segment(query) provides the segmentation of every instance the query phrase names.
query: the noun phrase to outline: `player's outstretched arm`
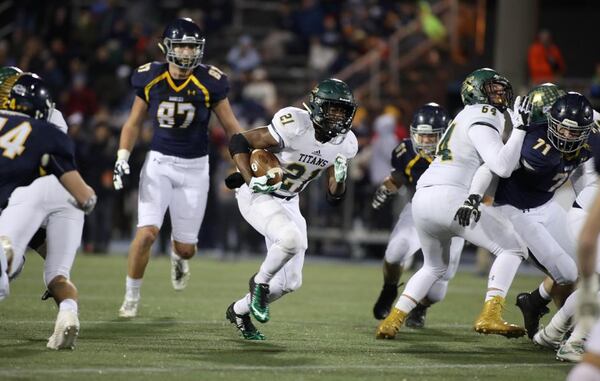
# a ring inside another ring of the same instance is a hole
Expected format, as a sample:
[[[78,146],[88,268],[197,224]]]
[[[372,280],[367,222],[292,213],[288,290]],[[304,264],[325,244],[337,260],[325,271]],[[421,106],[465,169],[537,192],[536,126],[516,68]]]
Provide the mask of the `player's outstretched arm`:
[[[229,102],[227,98],[225,98],[212,107],[229,138],[238,133],[242,133],[243,131],[238,122],[232,110]]]
[[[59,179],[61,183],[65,188],[74,198],[78,207],[84,211],[87,214],[91,213],[95,206],[97,200],[97,196],[92,188],[88,186],[82,178],[78,171],[72,170],[63,174]]]
[[[347,177],[347,171],[348,167],[347,162],[347,158],[341,154],[337,154],[334,164],[327,169],[328,179],[327,200],[330,204],[335,205],[339,204],[344,198],[346,190],[345,182]]]
[[[117,153],[117,158],[113,174],[113,183],[116,190],[119,190],[123,188],[123,178],[125,175],[129,175],[130,171],[128,160],[136,141],[143,122],[147,112],[148,106],[144,100],[137,96],[136,96],[130,112],[129,116],[122,129],[120,137],[119,149]]]

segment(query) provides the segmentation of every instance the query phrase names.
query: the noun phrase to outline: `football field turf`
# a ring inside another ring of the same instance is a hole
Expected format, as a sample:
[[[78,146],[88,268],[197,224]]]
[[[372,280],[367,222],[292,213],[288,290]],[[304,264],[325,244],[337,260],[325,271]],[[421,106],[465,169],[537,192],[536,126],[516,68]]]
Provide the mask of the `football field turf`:
[[[0,380],[22,379],[57,380],[107,379],[112,380],[299,380],[478,380],[564,380],[571,366],[554,360],[553,352],[534,347],[529,340],[477,335],[472,329],[472,322],[481,309],[486,280],[469,273],[460,273],[451,283],[446,300],[430,309],[425,330],[402,329],[396,340],[384,341],[374,340],[376,324],[370,309],[380,289],[380,265],[337,262],[309,261],[305,265],[303,287],[297,292],[286,296],[271,307],[271,321],[258,327],[268,338],[263,342],[245,342],[224,316],[226,307],[246,291],[248,278],[258,267],[258,260],[221,261],[199,257],[191,261],[192,279],[184,292],[174,292],[170,283],[170,265],[167,258],[151,258],[144,281],[139,317],[130,321],[117,318],[117,311],[123,298],[126,260],[123,256],[78,256],[72,275],[80,291],[80,315],[81,329],[76,350],[56,352],[45,349],[46,340],[53,330],[56,308],[53,301],[39,301],[43,288],[41,259],[29,254],[25,270],[12,285],[10,297],[0,304]],[[511,321],[521,323],[520,313],[514,303],[516,292],[533,289],[542,277],[519,275],[512,287],[505,316]]]

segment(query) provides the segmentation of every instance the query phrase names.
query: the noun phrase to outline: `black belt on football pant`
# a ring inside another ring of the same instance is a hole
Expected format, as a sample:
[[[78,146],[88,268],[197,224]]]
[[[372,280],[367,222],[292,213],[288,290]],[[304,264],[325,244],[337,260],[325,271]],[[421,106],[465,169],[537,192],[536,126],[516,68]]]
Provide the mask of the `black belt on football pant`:
[[[289,196],[285,196],[274,193],[271,193],[271,195],[277,198],[283,199],[287,201],[288,201],[296,197],[296,195]]]

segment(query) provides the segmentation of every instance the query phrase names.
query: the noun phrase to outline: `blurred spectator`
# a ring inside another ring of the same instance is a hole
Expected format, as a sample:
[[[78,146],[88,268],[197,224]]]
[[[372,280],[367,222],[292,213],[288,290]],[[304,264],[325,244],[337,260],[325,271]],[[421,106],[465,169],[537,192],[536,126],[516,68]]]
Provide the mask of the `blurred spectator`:
[[[600,62],[597,62],[595,68],[595,73],[592,79],[592,81],[590,89],[590,96],[597,99],[595,99],[596,103],[600,100]]]
[[[231,48],[227,55],[227,61],[233,72],[237,74],[251,71],[260,65],[261,59],[259,52],[254,46],[252,37],[248,35],[242,35],[239,39],[237,44]]]
[[[419,1],[418,6],[419,13],[419,18],[424,33],[427,35],[429,39],[439,44],[446,42],[447,31],[444,25],[438,17],[433,14],[431,7],[429,3],[425,1]]]
[[[553,42],[550,30],[541,29],[535,42],[530,45],[528,55],[528,63],[530,79],[533,85],[545,82],[555,82],[557,78],[563,75],[566,69],[562,54],[558,46]]]
[[[93,138],[83,164],[85,169],[84,178],[89,185],[94,189],[98,197],[98,202],[94,212],[86,217],[86,241],[84,245],[85,250],[89,252],[102,253],[106,253],[109,247],[111,238],[112,220],[114,205],[115,193],[112,182],[112,176],[114,160],[114,153],[117,147],[114,140],[111,135],[111,130],[106,122],[101,121],[95,124]]]
[[[386,112],[375,119],[374,124],[375,135],[371,144],[372,153],[369,167],[370,179],[371,185],[379,185],[383,180],[391,172],[390,156],[392,151],[397,145],[399,140],[396,135],[396,124],[397,120],[395,114],[391,112]]]
[[[67,109],[66,107],[67,114],[77,113],[77,112],[81,113],[86,117],[92,117],[98,108],[96,95],[94,91],[87,86],[87,80],[86,75],[82,73],[79,73],[74,76],[72,87],[69,93],[67,103]]]
[[[275,85],[267,78],[267,71],[263,68],[255,68],[251,75],[251,82],[244,86],[242,93],[242,97],[246,99],[251,100],[262,105],[268,115],[274,114],[277,110],[277,91]]]

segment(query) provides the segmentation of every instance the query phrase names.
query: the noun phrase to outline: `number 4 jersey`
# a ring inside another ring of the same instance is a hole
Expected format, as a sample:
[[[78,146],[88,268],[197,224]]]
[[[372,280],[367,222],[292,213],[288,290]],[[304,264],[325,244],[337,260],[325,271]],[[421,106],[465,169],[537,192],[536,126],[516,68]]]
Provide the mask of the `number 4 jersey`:
[[[308,112],[294,107],[287,107],[277,112],[268,128],[273,137],[280,143],[280,150],[274,153],[279,160],[284,173],[282,186],[276,193],[282,196],[293,196],[303,190],[309,182],[319,177],[323,171],[333,165],[337,154],[342,154],[349,160],[356,155],[358,148],[356,136],[350,130],[337,144],[329,143],[321,143],[315,139],[315,131]]]
[[[475,105],[467,105],[452,121],[439,142],[434,160],[418,181],[417,188],[435,185],[449,185],[469,189],[474,175],[478,168],[482,165],[483,161],[474,144],[482,144],[486,142],[472,142],[468,134],[470,128],[475,125],[488,127],[497,131],[499,141],[504,131],[505,117],[497,108],[487,105],[477,104]]]
[[[226,75],[218,69],[212,66],[201,65],[195,68],[190,76],[183,80],[174,80],[169,73],[167,63],[154,62],[143,65],[136,69],[131,78],[131,82],[137,96],[148,104],[148,114],[153,121],[154,131],[150,149],[166,155],[187,158],[195,158],[207,155],[208,151],[208,125],[211,113],[211,108],[227,96],[229,85]]]
[[[70,138],[55,126],[43,120],[36,120],[28,117],[0,112],[0,178],[0,209],[5,207],[11,194],[15,188],[28,185],[38,177],[48,172],[59,177],[66,172],[76,169],[74,158],[74,146]]]

